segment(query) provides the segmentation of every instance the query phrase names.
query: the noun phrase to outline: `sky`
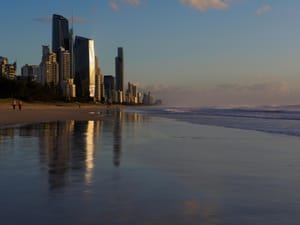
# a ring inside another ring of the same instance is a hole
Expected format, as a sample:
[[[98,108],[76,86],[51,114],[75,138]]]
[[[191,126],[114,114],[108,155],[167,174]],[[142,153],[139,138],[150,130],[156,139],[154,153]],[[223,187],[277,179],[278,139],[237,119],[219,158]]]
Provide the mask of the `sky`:
[[[18,73],[24,64],[40,64],[43,45],[51,45],[51,14],[60,14],[67,18],[74,18],[74,26],[75,34],[95,40],[95,48],[103,75],[114,75],[114,61],[118,47],[124,47],[125,65],[125,80],[138,84],[140,88],[150,90],[155,97],[160,98],[167,104],[177,106],[246,106],[300,104],[300,0],[83,0],[45,0],[41,1],[31,0],[24,1],[10,0],[2,4],[0,10],[1,20],[0,55],[8,58],[10,62],[17,61]]]

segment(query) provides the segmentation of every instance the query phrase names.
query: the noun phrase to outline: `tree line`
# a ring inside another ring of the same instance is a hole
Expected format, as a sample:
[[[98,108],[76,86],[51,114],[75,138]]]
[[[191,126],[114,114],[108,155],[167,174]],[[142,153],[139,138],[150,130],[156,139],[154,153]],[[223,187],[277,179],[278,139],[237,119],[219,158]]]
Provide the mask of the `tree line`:
[[[26,101],[51,101],[64,100],[60,86],[49,84],[41,84],[37,82],[29,80],[11,80],[4,78],[0,78],[0,98],[15,98],[20,99]]]

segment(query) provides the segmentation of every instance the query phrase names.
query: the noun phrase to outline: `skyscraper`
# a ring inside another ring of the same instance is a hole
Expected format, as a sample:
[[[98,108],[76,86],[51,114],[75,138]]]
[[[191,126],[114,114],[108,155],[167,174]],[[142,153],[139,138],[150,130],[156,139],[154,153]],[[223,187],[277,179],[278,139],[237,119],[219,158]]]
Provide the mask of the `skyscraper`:
[[[52,51],[56,53],[60,47],[62,47],[66,50],[70,50],[70,41],[69,26],[68,19],[67,19],[60,15],[53,14],[52,21]]]
[[[115,59],[115,64],[116,82],[116,91],[120,91],[124,94],[124,60],[123,48],[121,47],[119,47],[118,50],[118,55]]]
[[[59,67],[59,82],[62,83],[63,81],[67,81],[70,77],[71,71],[71,65],[70,58],[71,60],[70,53],[70,52],[62,47],[60,47],[57,52],[58,61]]]
[[[73,21],[73,17],[72,19],[72,28],[70,29],[69,36],[69,44],[70,60],[71,60],[70,65],[71,63],[70,68],[71,66],[70,71],[70,75],[73,79],[74,77],[75,70],[74,55],[74,34]]]
[[[104,87],[103,78],[101,70],[99,66],[98,59],[97,55],[95,58],[95,73],[96,77],[95,84],[95,100],[99,102],[103,100],[102,99],[104,96]]]
[[[75,61],[75,75],[76,93],[77,97],[90,98],[95,98],[95,66],[96,68],[95,61],[94,40],[78,36],[76,36],[75,41],[74,49]]]
[[[45,83],[57,85],[59,82],[59,67],[56,59],[56,55],[54,52],[50,52],[49,47],[50,46],[42,46],[43,50],[43,54],[41,63],[40,64],[40,76],[39,81],[44,84]]]

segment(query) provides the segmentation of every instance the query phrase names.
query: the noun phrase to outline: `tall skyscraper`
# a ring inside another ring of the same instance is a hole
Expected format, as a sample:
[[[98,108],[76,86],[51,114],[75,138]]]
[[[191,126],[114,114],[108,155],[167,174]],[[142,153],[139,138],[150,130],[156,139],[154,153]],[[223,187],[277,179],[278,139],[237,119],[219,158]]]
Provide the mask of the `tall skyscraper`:
[[[70,72],[71,66],[71,64],[70,59],[71,61],[70,53],[67,49],[66,51],[63,47],[60,47],[58,50],[57,57],[58,55],[59,73],[59,82],[62,83],[63,81],[67,81],[70,77],[71,71]]]
[[[98,59],[98,58],[96,55],[95,62],[95,72],[96,77],[95,84],[95,100],[99,102],[103,100],[102,99],[104,96],[104,89],[103,78],[101,70],[99,66]]]
[[[72,20],[72,28],[70,29],[69,38],[70,42],[69,40],[69,48],[71,64],[70,67],[70,74],[71,78],[74,78],[75,69],[74,56],[74,34],[73,21],[73,17]]]
[[[69,26],[68,19],[67,19],[60,15],[53,14],[52,19],[52,51],[56,53],[60,47],[62,47],[67,50],[70,50],[70,41]]]
[[[90,98],[95,98],[95,70],[96,66],[95,61],[94,40],[78,36],[76,36],[75,41],[74,49],[75,61],[75,75],[76,93],[77,97]]]
[[[43,54],[41,63],[40,64],[40,76],[39,81],[44,84],[45,83],[57,85],[59,82],[59,67],[56,58],[56,53],[52,52],[50,52],[49,47],[50,46],[42,46],[43,50]]]
[[[115,59],[115,64],[116,82],[116,91],[121,91],[124,95],[124,58],[123,49],[124,48],[120,47],[118,49],[118,55]]]
[[[62,47],[60,47],[58,51],[58,55],[59,73],[59,83],[62,90],[62,93],[64,97],[69,100],[74,97],[76,96],[75,91],[76,90],[75,87],[73,78],[71,78],[71,59],[70,52]]]

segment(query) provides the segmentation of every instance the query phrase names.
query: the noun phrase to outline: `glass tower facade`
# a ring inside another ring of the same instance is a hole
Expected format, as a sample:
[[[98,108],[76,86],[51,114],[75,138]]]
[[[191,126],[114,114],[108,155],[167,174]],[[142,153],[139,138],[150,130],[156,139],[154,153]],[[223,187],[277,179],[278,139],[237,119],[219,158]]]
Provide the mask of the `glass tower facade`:
[[[53,13],[52,20],[52,51],[57,53],[58,49],[61,47],[62,47],[66,50],[70,50],[70,41],[69,26],[68,19],[67,19],[60,15],[54,14]]]
[[[123,49],[124,48],[120,47],[118,49],[118,55],[115,59],[115,64],[116,82],[116,90],[118,91],[122,91],[124,94],[123,88],[124,90],[124,60]]]
[[[75,65],[75,75],[76,93],[77,97],[90,98],[95,98],[95,80],[96,76],[95,71],[96,66],[95,63],[95,59],[94,40],[78,36],[76,36],[75,41],[74,49]]]

